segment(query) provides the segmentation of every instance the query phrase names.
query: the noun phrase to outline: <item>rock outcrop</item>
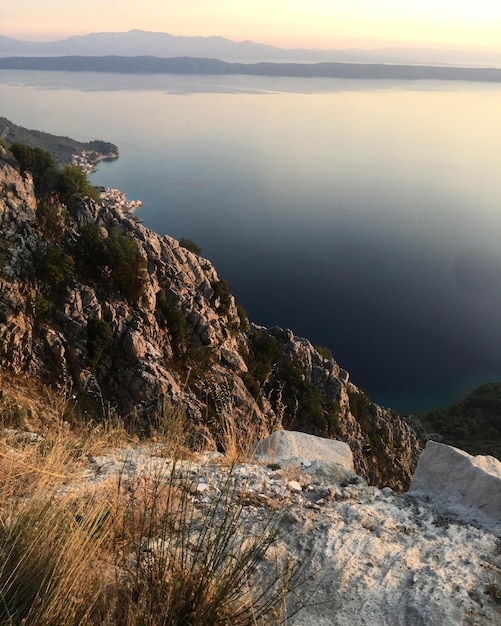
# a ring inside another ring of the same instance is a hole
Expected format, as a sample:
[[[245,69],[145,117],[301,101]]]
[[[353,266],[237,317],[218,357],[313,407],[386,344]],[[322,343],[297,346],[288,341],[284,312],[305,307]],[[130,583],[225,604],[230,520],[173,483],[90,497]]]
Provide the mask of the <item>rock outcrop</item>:
[[[240,423],[252,423],[257,435],[267,434],[280,426],[343,440],[352,448],[356,471],[373,484],[400,489],[407,488],[421,448],[415,436],[403,419],[370,402],[332,358],[323,356],[308,341],[280,328],[267,329],[249,324],[211,263],[167,236],[161,236],[145,228],[139,218],[109,197],[98,202],[85,198],[66,206],[56,197],[36,199],[30,175],[21,175],[15,161],[0,151],[0,265],[0,361],[3,369],[34,375],[73,394],[83,411],[102,411],[109,405],[146,432],[162,427],[160,406],[166,403],[185,406],[201,437],[209,431],[220,446],[221,424],[228,415]]]
[[[425,498],[432,502],[441,515],[453,515],[465,520],[501,530],[501,462],[490,456],[472,456],[462,450],[429,440],[419,459],[416,471],[412,479],[409,493],[417,497]]]
[[[254,454],[257,460],[262,463],[287,464],[297,463],[305,467],[310,467],[312,462],[327,462],[340,465],[347,470],[354,471],[353,456],[350,447],[344,442],[318,437],[306,433],[283,430],[278,430],[259,442],[254,449]]]

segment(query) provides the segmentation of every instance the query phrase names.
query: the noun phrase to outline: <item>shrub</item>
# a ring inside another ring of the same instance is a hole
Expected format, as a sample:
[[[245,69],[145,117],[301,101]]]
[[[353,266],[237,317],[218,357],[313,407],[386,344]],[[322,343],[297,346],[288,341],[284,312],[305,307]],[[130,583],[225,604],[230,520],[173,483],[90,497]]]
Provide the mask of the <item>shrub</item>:
[[[182,237],[179,241],[180,246],[197,255],[201,255],[202,251],[202,249],[200,246],[190,239],[189,239]]]
[[[166,321],[169,334],[171,335],[175,350],[180,354],[185,352],[188,342],[188,323],[185,315],[176,305],[172,296],[163,290],[158,292],[156,299],[156,309],[162,314]]]
[[[11,243],[4,237],[0,235],[0,276],[3,272],[7,263],[8,257],[8,251],[11,245]]]
[[[113,344],[114,339],[113,332],[110,325],[103,319],[92,319],[88,321],[87,330],[87,335],[88,341],[87,345],[89,357],[89,364],[92,371],[96,374],[103,364],[107,353]]]
[[[106,243],[99,227],[96,224],[91,223],[81,226],[79,232],[79,236],[75,246],[75,255],[81,273],[88,276],[93,279],[97,280],[102,277],[103,271],[108,262],[108,255]]]
[[[108,238],[104,238],[99,227],[94,224],[88,224],[81,227],[74,251],[79,267],[80,273],[94,280],[100,280],[103,276],[103,272],[107,268],[116,287],[132,302],[137,302],[144,290],[144,285],[147,278],[146,271],[146,262],[140,251],[138,244],[134,238],[114,228],[110,233]]]
[[[26,420],[30,413],[29,409],[24,406],[19,402],[10,397],[6,397],[0,396],[0,426],[4,428],[21,429],[25,426]]]
[[[48,299],[38,292],[28,294],[26,302],[26,310],[27,314],[31,314],[34,317],[35,327],[45,320],[50,309],[50,303]]]
[[[112,274],[112,278],[117,286],[131,302],[137,301],[143,292],[146,278],[146,262],[140,253],[137,242],[132,237],[122,233],[118,230],[114,228],[106,242],[106,255]]]
[[[250,325],[246,309],[241,305],[237,303],[237,313],[239,317],[240,321],[240,330],[243,332],[248,332],[250,328]]]
[[[87,196],[97,201],[100,199],[98,190],[93,186],[89,182],[86,174],[79,165],[63,165],[56,173],[54,177],[54,188],[57,192],[61,200],[69,207],[73,206],[78,196],[82,197]]]
[[[49,244],[46,246],[39,245],[35,253],[34,261],[35,271],[38,278],[47,284],[52,287],[57,287],[70,278],[74,273],[75,265],[73,257],[65,253],[62,248],[54,244]]]
[[[217,304],[216,311],[221,315],[227,315],[229,311],[232,302],[227,281],[223,280],[215,281],[211,284],[213,291],[213,295],[212,299],[213,303]]]
[[[319,345],[314,346],[316,350],[324,359],[329,360],[334,360],[334,357],[331,350],[327,347]]]
[[[123,537],[128,539],[133,550],[134,566],[130,566],[130,557],[125,550],[117,565],[122,577],[111,623],[125,626],[147,624],[151,626],[214,626],[222,624],[252,626],[267,618],[267,624],[281,600],[291,572],[287,562],[278,567],[272,584],[264,583],[259,574],[265,554],[278,538],[281,514],[271,513],[260,529],[248,534],[246,527],[249,514],[245,506],[238,503],[236,482],[232,469],[219,484],[215,495],[200,509],[192,503],[200,477],[196,471],[183,470],[181,465],[175,462],[167,475],[159,471],[146,486],[142,481],[123,482],[119,495]]]
[[[354,391],[348,390],[348,394],[350,409],[350,411],[355,418],[360,419],[366,417],[368,413],[371,404],[370,400],[364,392],[360,391]]]
[[[285,427],[298,429],[324,436],[330,436],[339,434],[339,402],[326,398],[321,389],[305,379],[301,362],[278,338],[264,331],[258,330],[251,333],[249,337],[249,352],[243,356],[249,370],[242,377],[246,386],[255,399],[259,400],[260,394],[266,394],[276,414]]]
[[[10,149],[19,164],[21,171],[25,173],[28,172],[32,175],[36,194],[40,197],[45,196],[52,190],[54,184],[56,173],[56,167],[53,159],[49,152],[38,147],[31,147],[21,143],[14,143]]]
[[[37,220],[42,234],[46,240],[56,243],[60,243],[64,237],[65,231],[65,216],[61,208],[53,203],[45,200],[40,200],[37,204],[37,208],[36,212],[37,216]]]
[[[5,152],[5,156],[9,159],[13,158],[13,155],[8,145],[4,140],[0,139],[0,146]],[[0,150],[0,155],[2,152],[2,150]]]

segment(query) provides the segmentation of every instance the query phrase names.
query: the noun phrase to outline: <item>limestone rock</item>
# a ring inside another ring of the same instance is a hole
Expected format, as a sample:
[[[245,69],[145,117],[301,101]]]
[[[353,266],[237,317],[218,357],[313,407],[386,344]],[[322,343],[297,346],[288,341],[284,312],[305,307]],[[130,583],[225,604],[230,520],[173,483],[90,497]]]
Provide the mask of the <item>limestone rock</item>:
[[[340,465],[348,470],[354,471],[353,456],[349,446],[343,442],[319,437],[301,432],[279,430],[257,444],[254,453],[259,462],[272,463],[302,463],[306,461],[326,461]]]
[[[451,513],[463,519],[501,528],[501,462],[490,456],[472,456],[462,450],[440,443],[429,441],[421,455],[408,493],[417,497],[425,497],[433,502],[438,512],[444,514]]]

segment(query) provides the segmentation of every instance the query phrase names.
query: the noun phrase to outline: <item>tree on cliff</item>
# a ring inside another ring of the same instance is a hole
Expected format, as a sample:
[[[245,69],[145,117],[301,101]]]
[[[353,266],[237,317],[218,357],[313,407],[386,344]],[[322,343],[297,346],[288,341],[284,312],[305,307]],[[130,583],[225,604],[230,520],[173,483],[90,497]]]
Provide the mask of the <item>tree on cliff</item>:
[[[39,198],[46,198],[53,192],[57,193],[62,201],[69,207],[73,204],[77,196],[87,196],[97,200],[100,196],[95,187],[91,185],[85,173],[78,165],[65,165],[58,168],[49,152],[38,147],[33,148],[22,143],[16,143],[11,146],[10,150],[18,162],[21,171],[32,175],[36,193]]]

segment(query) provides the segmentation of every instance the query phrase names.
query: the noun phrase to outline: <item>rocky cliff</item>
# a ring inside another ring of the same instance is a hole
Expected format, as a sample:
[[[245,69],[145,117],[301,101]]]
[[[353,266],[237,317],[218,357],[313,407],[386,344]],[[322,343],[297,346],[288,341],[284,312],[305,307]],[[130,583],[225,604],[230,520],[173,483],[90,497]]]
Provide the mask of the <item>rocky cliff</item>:
[[[3,370],[34,375],[71,393],[84,412],[111,406],[146,433],[159,427],[159,407],[163,404],[184,405],[199,433],[211,433],[218,445],[222,419],[229,414],[257,436],[281,426],[342,439],[352,447],[356,471],[372,484],[400,489],[407,487],[420,450],[418,441],[405,422],[391,412],[374,404],[349,380],[349,376],[331,357],[322,355],[305,339],[296,337],[290,330],[261,328],[250,324],[211,263],[167,236],[161,237],[150,230],[114,196],[96,201],[86,197],[63,203],[61,194],[36,195],[30,173],[22,173],[14,159],[0,146],[0,357]]]

